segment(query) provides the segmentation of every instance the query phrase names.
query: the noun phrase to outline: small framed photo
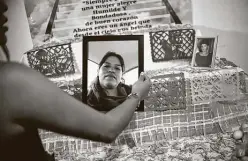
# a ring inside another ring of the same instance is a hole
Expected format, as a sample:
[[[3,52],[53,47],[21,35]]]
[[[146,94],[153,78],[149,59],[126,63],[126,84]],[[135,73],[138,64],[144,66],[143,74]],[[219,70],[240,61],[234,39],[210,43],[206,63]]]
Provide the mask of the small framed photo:
[[[132,91],[132,86],[138,79],[141,72],[144,71],[144,35],[109,35],[107,36],[87,36],[83,37],[83,97],[83,102],[96,110],[100,111],[107,112],[113,109],[125,101],[127,97]],[[136,111],[144,111],[144,101],[141,101],[139,106],[137,107]]]
[[[196,37],[195,42],[194,52],[193,55],[191,65],[192,67],[197,68],[209,69],[214,67],[215,58],[216,54],[217,47],[218,37]]]

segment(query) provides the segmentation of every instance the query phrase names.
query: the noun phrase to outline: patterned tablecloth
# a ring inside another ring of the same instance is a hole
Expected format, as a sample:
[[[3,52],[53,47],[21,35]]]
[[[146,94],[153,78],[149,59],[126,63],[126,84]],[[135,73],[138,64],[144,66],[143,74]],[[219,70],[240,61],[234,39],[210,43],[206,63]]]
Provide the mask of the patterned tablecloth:
[[[212,135],[192,137],[186,137],[174,140],[170,140],[165,141],[155,142],[152,144],[140,146],[123,145],[123,146],[116,148],[106,146],[101,148],[96,151],[79,151],[69,152],[67,149],[55,151],[56,157],[57,159],[62,161],[66,160],[87,161],[93,160],[96,161],[104,161],[102,160],[111,161],[142,161],[191,161],[201,161],[205,160],[216,161],[232,161],[232,157],[235,150],[235,146],[234,142],[229,135],[217,134],[212,134]]]
[[[221,160],[225,161],[230,160],[235,147],[235,142],[230,136],[231,132],[238,128],[241,124],[248,121],[248,117],[247,74],[241,69],[234,64],[222,58],[217,58],[215,68],[211,70],[199,70],[190,67],[189,60],[172,60],[175,63],[181,64],[173,67],[148,71],[145,71],[150,77],[153,83],[149,96],[144,100],[145,108],[145,112],[139,112],[134,114],[133,118],[127,127],[112,144],[107,144],[96,142],[65,136],[47,131],[40,130],[40,135],[45,149],[51,153],[55,153],[56,159],[60,161],[69,160],[76,160],[80,161],[91,160],[170,160],[174,161],[179,160],[185,161],[198,160]],[[75,64],[72,63],[73,57],[70,44],[65,44],[61,46],[46,48],[45,50],[51,53],[55,52],[59,54],[51,54],[48,58],[43,49],[39,50],[31,51],[27,58],[31,67],[43,73],[60,88],[70,95],[80,100],[82,95],[82,78],[67,79],[68,75],[76,72]],[[51,76],[65,74],[64,79],[56,78]]]
[[[240,68],[230,66],[222,59],[215,70],[209,71],[200,71],[187,67],[173,69],[174,76],[168,69],[147,72],[148,75],[154,79],[153,86],[162,79],[167,79],[167,83],[171,81],[169,85],[164,88],[166,96],[171,95],[172,99],[167,101],[163,106],[156,106],[157,109],[147,108],[154,103],[145,103],[146,112],[135,113],[132,120],[126,129],[119,136],[114,143],[110,144],[99,143],[61,135],[47,131],[41,130],[40,135],[46,149],[50,152],[55,153],[57,160],[61,161],[68,160],[76,160],[80,161],[93,160],[146,160],[150,161],[155,160],[187,161],[194,160],[217,160],[222,161],[233,160],[232,157],[235,147],[235,142],[231,137],[231,133],[243,123],[248,121],[248,113],[247,88],[246,84],[247,80],[246,75]],[[152,97],[152,101],[158,102],[162,93],[154,92],[150,92],[148,99]],[[75,85],[69,84],[64,92],[75,93]],[[181,86],[177,88],[169,87],[170,85]],[[181,95],[176,93],[182,92],[186,93]],[[61,82],[55,82],[59,84],[63,86]],[[224,62],[226,65],[221,66]],[[159,107],[163,107],[162,111]]]

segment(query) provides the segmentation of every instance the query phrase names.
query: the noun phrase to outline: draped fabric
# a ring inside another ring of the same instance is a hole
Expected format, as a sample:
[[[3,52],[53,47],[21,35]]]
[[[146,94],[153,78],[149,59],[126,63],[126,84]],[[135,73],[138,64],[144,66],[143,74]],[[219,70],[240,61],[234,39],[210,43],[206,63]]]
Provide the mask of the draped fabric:
[[[93,108],[99,111],[109,111],[125,101],[127,97],[131,92],[131,86],[126,85],[122,83],[119,83],[118,87],[117,85],[118,96],[107,96],[107,95],[104,91],[104,89],[102,89],[97,81],[94,82],[96,83],[93,83],[87,97],[87,104]]]

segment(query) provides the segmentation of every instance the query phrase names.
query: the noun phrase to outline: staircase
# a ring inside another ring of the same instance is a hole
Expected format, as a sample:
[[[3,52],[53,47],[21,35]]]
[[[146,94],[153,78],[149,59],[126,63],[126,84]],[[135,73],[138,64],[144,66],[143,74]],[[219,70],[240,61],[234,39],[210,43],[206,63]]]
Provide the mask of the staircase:
[[[46,34],[51,34],[55,37],[61,40],[74,38],[82,36],[95,35],[107,34],[131,30],[134,31],[142,29],[147,29],[156,26],[162,26],[166,24],[170,24],[173,21],[177,23],[181,23],[174,11],[167,0],[118,0],[115,2],[109,2],[112,0],[56,0],[53,9],[46,31]]]

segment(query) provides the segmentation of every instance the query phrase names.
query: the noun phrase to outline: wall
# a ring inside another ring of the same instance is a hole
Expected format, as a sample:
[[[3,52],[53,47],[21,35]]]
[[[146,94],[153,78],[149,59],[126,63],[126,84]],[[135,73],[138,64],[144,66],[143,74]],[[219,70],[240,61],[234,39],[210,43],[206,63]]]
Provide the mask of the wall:
[[[248,13],[248,1],[246,0],[206,0],[192,0],[193,4],[194,13],[193,17],[195,25],[204,25],[208,27],[213,28],[225,30],[229,30],[233,31],[244,32],[248,33],[248,17],[247,19]]]
[[[248,1],[246,0],[192,0],[193,6],[193,20],[195,25],[197,25],[196,29],[201,29],[202,35],[206,36],[210,34],[214,36],[219,35],[219,43],[218,52],[217,56],[225,57],[230,60],[239,65],[246,71],[248,71],[248,63],[245,61],[248,57],[246,51],[248,51],[248,44],[247,46],[248,38],[248,17],[247,19],[248,11]],[[10,10],[6,14],[9,19],[8,26],[9,24],[9,31],[7,32],[8,42],[7,46],[8,46],[12,55],[12,60],[17,61],[21,59],[23,53],[32,48],[32,43],[25,11],[24,2],[23,0],[6,0]]]

